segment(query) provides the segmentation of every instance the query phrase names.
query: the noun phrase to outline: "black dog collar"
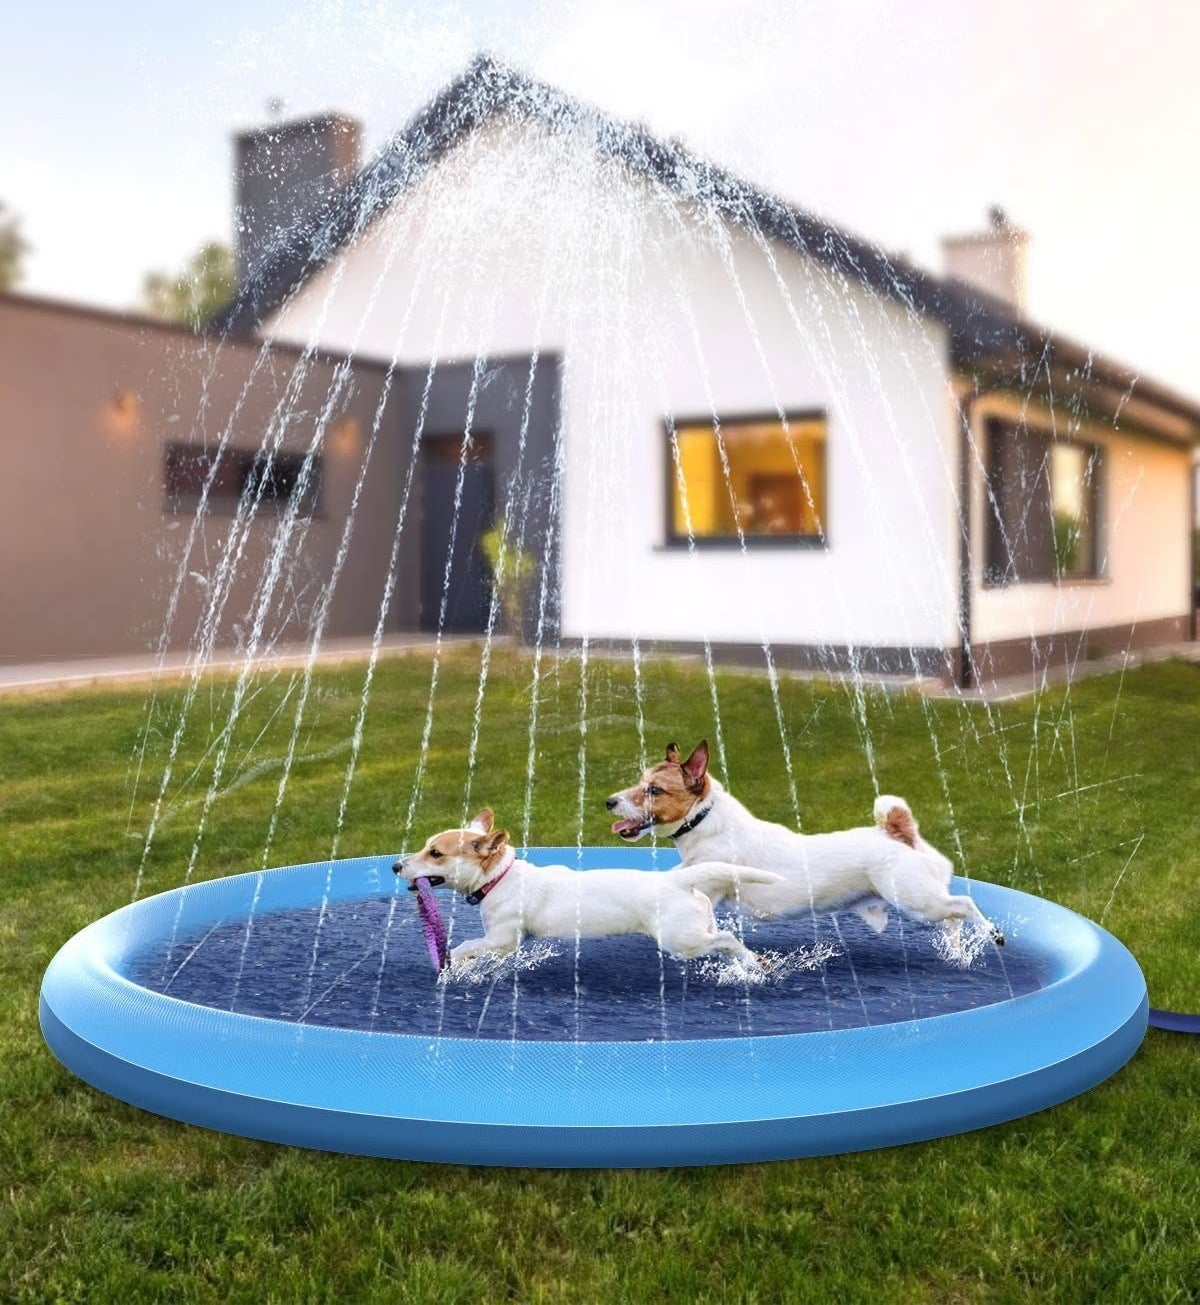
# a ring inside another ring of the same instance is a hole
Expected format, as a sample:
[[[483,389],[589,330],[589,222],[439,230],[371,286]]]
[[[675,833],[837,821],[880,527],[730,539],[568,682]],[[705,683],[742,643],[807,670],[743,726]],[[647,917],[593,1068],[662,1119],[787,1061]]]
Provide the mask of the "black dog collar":
[[[670,837],[676,839],[694,830],[707,816],[713,808],[711,801],[708,806],[704,807],[694,815],[688,818]]]

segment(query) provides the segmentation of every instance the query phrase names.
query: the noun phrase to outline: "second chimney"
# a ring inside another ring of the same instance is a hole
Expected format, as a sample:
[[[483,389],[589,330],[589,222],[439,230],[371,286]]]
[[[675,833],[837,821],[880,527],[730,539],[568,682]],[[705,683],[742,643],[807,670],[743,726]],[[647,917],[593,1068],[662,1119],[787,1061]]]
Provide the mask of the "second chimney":
[[[1026,232],[1010,224],[1003,209],[994,206],[989,212],[989,228],[984,232],[942,239],[945,275],[1004,301],[1023,312],[1026,306],[1026,252],[1029,238]]]
[[[333,195],[358,173],[360,154],[361,122],[338,113],[326,113],[303,119],[277,123],[239,133],[235,136],[235,253],[239,283],[244,284],[286,243],[289,236],[315,222]]]

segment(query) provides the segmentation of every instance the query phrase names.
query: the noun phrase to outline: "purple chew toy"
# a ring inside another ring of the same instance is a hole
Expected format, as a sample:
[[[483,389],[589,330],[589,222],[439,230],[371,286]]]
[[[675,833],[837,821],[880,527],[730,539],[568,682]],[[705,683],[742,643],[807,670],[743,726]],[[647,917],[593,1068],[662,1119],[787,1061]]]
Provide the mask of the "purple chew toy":
[[[447,934],[430,881],[425,877],[417,877],[413,882],[418,894],[418,909],[429,954],[435,969],[439,972],[447,968],[450,962]]]

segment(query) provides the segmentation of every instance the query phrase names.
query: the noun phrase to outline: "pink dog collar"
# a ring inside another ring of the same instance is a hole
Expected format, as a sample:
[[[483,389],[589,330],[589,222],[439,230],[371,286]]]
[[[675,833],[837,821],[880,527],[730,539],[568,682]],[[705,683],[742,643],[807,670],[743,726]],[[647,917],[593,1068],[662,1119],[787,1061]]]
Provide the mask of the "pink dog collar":
[[[499,871],[489,880],[476,890],[466,895],[465,899],[469,904],[477,905],[492,891],[505,876],[512,867],[515,861],[515,850],[510,847],[507,850]]]

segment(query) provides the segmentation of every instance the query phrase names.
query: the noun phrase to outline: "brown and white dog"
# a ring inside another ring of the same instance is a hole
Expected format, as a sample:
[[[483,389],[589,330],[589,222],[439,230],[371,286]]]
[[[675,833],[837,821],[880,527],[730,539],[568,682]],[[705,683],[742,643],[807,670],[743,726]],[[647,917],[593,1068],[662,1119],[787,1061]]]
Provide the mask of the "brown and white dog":
[[[514,951],[524,936],[561,938],[643,934],[653,938],[664,951],[686,958],[722,953],[754,967],[765,964],[732,933],[717,927],[711,899],[732,896],[750,886],[766,888],[780,881],[779,874],[739,865],[705,861],[667,872],[608,869],[580,871],[564,866],[533,865],[516,857],[505,830],[493,828],[493,812],[485,807],[466,828],[443,831],[430,838],[420,852],[397,859],[392,869],[410,882],[426,877],[432,886],[447,885],[481,906],[485,935],[462,943],[451,951],[451,965],[488,953],[501,957]]]
[[[622,838],[632,842],[652,829],[674,840],[684,865],[713,861],[768,868],[780,874],[779,882],[764,884],[741,881],[736,892],[739,903],[758,916],[769,917],[803,911],[815,913],[855,912],[877,933],[886,928],[889,905],[918,920],[942,923],[951,947],[960,949],[962,926],[967,921],[986,929],[995,943],[1003,946],[1003,934],[983,915],[970,897],[949,892],[953,869],[949,860],[921,838],[908,803],[895,796],[879,796],[874,805],[875,825],[821,834],[801,834],[784,826],[757,819],[708,773],[708,744],[702,741],[684,761],[674,743],[668,746],[664,760],[646,769],[636,785],[607,798],[606,807],[618,818],[611,828]]]

